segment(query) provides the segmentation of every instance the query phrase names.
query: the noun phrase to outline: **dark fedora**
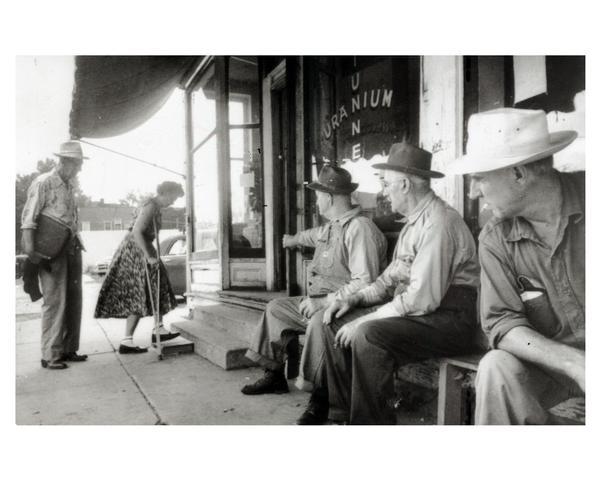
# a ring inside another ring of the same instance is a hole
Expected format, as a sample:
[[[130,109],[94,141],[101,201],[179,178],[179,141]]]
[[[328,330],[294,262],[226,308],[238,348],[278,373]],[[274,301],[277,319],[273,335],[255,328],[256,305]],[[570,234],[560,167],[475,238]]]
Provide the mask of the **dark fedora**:
[[[442,178],[445,174],[431,170],[431,165],[432,153],[418,147],[412,145],[406,142],[396,143],[391,146],[387,162],[383,163],[373,164],[374,169],[392,170],[412,174],[423,177],[430,178]]]
[[[317,182],[310,183],[307,187],[311,189],[333,194],[349,194],[358,188],[358,184],[352,182],[351,174],[346,170],[337,166],[325,165],[320,171]]]

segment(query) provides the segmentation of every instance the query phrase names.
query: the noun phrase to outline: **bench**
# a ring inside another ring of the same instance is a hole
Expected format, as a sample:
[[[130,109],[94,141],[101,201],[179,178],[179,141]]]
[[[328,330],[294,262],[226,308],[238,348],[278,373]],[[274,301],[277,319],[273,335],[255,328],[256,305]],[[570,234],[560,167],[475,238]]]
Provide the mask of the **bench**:
[[[439,359],[438,400],[438,410],[437,421],[438,425],[458,425],[473,424],[475,401],[474,381],[479,362],[485,353],[446,358]],[[560,424],[579,425],[585,424],[585,398],[575,397],[560,403],[548,410],[555,422]]]

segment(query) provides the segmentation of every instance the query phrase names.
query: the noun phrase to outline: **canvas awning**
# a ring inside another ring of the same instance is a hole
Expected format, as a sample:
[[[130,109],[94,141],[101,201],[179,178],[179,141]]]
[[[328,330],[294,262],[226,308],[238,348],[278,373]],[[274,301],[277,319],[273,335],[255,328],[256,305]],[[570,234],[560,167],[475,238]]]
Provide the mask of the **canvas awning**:
[[[142,124],[161,108],[189,70],[201,57],[177,56],[77,56],[75,62],[75,84],[73,93],[69,127],[71,136],[75,138],[100,138],[120,135]]]

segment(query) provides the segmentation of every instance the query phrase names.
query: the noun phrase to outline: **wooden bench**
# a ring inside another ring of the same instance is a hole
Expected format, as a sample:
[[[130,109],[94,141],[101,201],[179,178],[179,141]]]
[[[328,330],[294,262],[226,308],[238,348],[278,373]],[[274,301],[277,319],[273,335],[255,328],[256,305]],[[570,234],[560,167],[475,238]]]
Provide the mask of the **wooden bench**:
[[[437,421],[438,425],[468,425],[474,423],[475,394],[474,381],[479,363],[485,353],[440,359],[439,364],[438,395],[438,416]],[[575,397],[560,403],[549,410],[556,423],[574,425],[585,425],[585,398]]]

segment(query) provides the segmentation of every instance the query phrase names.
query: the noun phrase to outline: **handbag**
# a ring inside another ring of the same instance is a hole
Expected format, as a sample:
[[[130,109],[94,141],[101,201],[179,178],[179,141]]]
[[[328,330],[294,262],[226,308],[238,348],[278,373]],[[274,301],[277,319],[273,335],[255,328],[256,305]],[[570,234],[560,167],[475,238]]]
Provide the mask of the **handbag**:
[[[61,253],[71,236],[71,229],[62,223],[53,218],[43,214],[39,214],[37,221],[37,227],[35,235],[34,251],[51,259],[56,257]]]

